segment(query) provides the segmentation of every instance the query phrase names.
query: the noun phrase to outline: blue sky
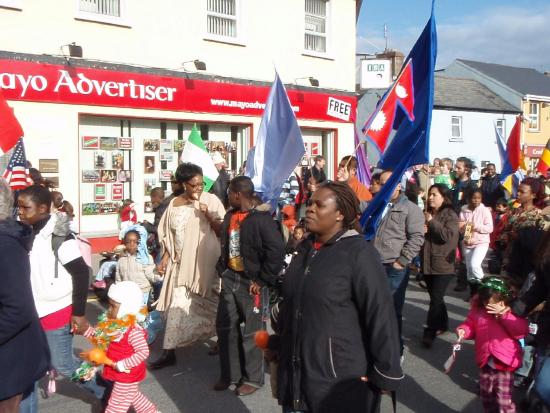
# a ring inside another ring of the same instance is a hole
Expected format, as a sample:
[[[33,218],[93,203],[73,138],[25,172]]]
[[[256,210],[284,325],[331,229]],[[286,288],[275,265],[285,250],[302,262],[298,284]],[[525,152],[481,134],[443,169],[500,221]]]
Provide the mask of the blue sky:
[[[436,17],[438,32],[438,68],[444,68],[456,58],[461,58],[524,67],[531,67],[541,71],[550,71],[550,0],[436,0]],[[389,48],[397,48],[407,55],[429,17],[431,0],[364,0],[357,28],[357,52],[372,53],[384,48],[383,27],[385,22],[388,26]]]

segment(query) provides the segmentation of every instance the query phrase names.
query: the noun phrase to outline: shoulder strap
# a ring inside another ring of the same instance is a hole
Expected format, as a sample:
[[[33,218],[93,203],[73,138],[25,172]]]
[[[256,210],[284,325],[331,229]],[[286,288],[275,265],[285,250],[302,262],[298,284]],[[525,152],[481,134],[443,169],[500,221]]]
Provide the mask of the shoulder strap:
[[[67,237],[63,236],[52,234],[51,238],[52,250],[54,254],[55,258],[55,273],[54,277],[58,279],[58,270],[59,258],[58,253],[59,249],[66,238]]]

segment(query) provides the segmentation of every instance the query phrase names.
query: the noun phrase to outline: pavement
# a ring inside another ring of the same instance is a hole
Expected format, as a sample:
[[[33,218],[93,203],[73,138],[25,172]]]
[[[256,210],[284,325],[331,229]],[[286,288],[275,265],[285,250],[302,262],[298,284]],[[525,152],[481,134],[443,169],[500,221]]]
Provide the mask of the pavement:
[[[443,364],[450,354],[455,337],[454,333],[447,333],[435,339],[432,349],[426,349],[420,344],[429,300],[427,292],[419,287],[412,279],[408,287],[404,315],[405,358],[403,366],[406,376],[397,394],[399,412],[453,413],[458,412],[474,413],[483,411],[477,392],[478,370],[474,361],[473,342],[464,343],[452,371],[448,375],[443,372]],[[182,412],[187,413],[244,413],[248,412],[267,413],[279,413],[281,409],[272,397],[267,373],[264,387],[250,396],[238,397],[229,391],[216,392],[210,389],[219,376],[218,358],[207,354],[211,342],[177,350],[177,365],[156,371],[149,371],[145,380],[141,385],[141,391],[155,403],[162,413]],[[65,379],[57,382],[57,393],[47,398],[41,397],[39,403],[41,413],[77,412],[98,412],[98,405],[90,395]],[[447,301],[451,331],[467,316],[468,304],[464,299],[467,293],[454,293],[451,286]],[[90,320],[94,320],[103,307],[92,296],[88,302]],[[81,337],[75,337],[75,354],[91,346]],[[151,359],[155,359],[161,352],[162,339],[157,339],[151,350]],[[381,412],[392,412],[390,397],[384,396]]]

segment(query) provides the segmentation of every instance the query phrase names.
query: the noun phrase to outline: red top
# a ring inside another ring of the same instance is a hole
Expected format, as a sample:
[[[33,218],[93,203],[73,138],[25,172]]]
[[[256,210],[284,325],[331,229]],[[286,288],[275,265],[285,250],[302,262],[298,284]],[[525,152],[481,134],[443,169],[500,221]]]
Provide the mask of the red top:
[[[125,368],[130,370],[130,373],[119,372],[112,367],[108,366],[104,366],[103,375],[104,378],[111,381],[125,383],[134,383],[142,381],[145,377],[146,373],[145,360],[149,354],[149,349],[146,342],[146,332],[142,327],[136,326],[128,330],[120,341],[110,343],[106,353],[107,357],[114,362],[123,362]]]
[[[49,331],[59,329],[70,323],[71,318],[72,314],[72,305],[69,306],[40,318],[40,322],[42,327],[44,331]]]

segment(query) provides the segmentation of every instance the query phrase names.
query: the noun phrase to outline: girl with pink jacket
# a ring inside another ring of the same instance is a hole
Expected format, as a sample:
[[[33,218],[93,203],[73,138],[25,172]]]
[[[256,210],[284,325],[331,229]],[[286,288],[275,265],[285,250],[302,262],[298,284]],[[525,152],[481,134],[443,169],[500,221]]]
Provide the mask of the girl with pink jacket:
[[[467,203],[461,210],[459,220],[459,227],[463,235],[462,246],[462,252],[467,271],[467,278],[470,286],[471,296],[475,294],[480,283],[484,276],[482,267],[482,263],[488,251],[490,240],[490,235],[493,231],[493,222],[491,210],[482,203],[482,194],[481,189],[475,189],[467,194]]]
[[[510,310],[509,303],[511,299],[511,295],[509,287],[503,279],[496,277],[488,277],[483,280],[479,287],[477,296],[472,300],[472,306],[466,320],[456,330],[459,340],[466,339],[475,339],[476,362],[480,368],[480,394],[485,412],[515,413],[515,406],[512,400],[513,380],[513,372],[522,365],[522,351],[518,341],[528,333],[528,323],[526,319],[516,317]]]

